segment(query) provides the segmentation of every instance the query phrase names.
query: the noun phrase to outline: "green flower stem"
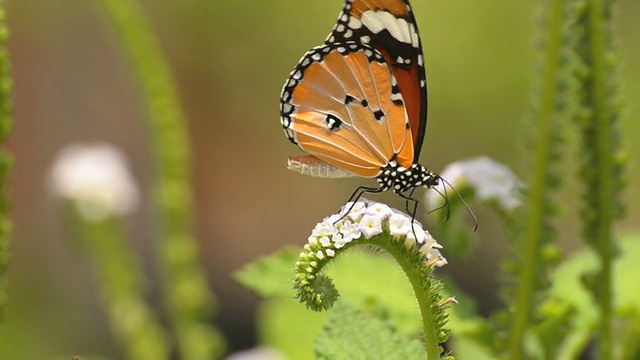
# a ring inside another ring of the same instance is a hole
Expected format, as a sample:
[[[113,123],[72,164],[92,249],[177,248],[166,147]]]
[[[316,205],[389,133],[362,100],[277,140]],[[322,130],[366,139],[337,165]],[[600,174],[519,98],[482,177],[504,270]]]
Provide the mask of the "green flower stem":
[[[432,286],[433,276],[432,268],[425,266],[424,260],[416,262],[415,257],[409,256],[407,251],[402,243],[395,241],[389,235],[387,241],[376,241],[374,245],[379,246],[393,256],[396,261],[404,271],[411,284],[420,308],[422,318],[424,342],[428,359],[439,359],[442,349],[439,344],[441,326],[437,322],[438,316],[443,310],[439,308],[441,296],[439,293],[434,293]],[[439,300],[434,302],[434,297]]]
[[[74,223],[78,224],[81,247],[88,253],[99,279],[99,283],[104,304],[106,308],[110,323],[118,341],[122,344],[128,359],[135,360],[158,360],[169,359],[170,351],[165,333],[152,309],[148,307],[144,300],[142,276],[139,265],[128,247],[119,221],[113,218],[97,223],[88,223],[75,214],[75,219]]]
[[[8,176],[13,166],[13,159],[9,154],[4,151],[0,151],[0,319],[3,319],[3,313],[7,300],[7,290],[6,271],[9,263],[10,253],[10,243],[11,223],[8,217],[9,208],[8,195]],[[9,56],[7,48],[8,30],[6,25],[4,1],[0,0],[0,144],[5,143],[11,131],[13,124],[12,116],[13,110],[12,93],[13,95],[13,84],[11,76],[11,69]]]
[[[180,359],[211,359],[222,353],[222,341],[220,335],[210,324],[216,302],[208,287],[204,272],[199,262],[199,247],[193,235],[193,195],[191,191],[190,167],[191,161],[187,124],[178,99],[170,72],[158,43],[152,33],[142,10],[135,1],[117,0],[101,0],[108,16],[121,38],[133,62],[147,105],[158,174],[155,189],[155,200],[162,217],[162,227],[158,234],[161,238],[159,260],[170,320],[177,338]]]
[[[532,310],[535,306],[536,294],[541,285],[540,273],[544,270],[540,267],[545,263],[541,250],[550,240],[550,228],[549,221],[552,205],[549,195],[551,189],[558,186],[553,168],[558,145],[561,141],[558,134],[558,122],[569,106],[569,102],[560,87],[566,87],[568,68],[567,49],[569,34],[567,10],[569,4],[568,0],[549,0],[542,2],[542,12],[541,31],[543,38],[537,51],[542,55],[539,60],[540,78],[534,93],[531,135],[532,165],[529,177],[529,189],[525,200],[526,212],[520,241],[517,245],[516,252],[519,256],[515,280],[516,286],[512,307],[513,312],[510,320],[508,352],[510,359],[522,359],[524,355],[523,346],[524,336],[532,321]]]
[[[589,191],[585,196],[587,208],[596,210],[585,210],[592,214],[585,219],[585,234],[596,251],[600,261],[600,268],[594,287],[600,314],[600,323],[598,327],[598,358],[604,360],[613,359],[613,331],[612,327],[613,311],[612,268],[615,255],[615,245],[613,237],[613,223],[619,215],[617,209],[622,164],[616,164],[616,160],[618,132],[615,126],[619,116],[615,96],[615,85],[612,86],[612,54],[614,54],[610,30],[607,26],[611,21],[611,0],[588,0],[583,24],[585,36],[583,54],[583,60],[589,70],[584,84],[585,92],[584,106],[589,114],[583,130],[585,150],[589,161],[584,163],[583,174],[587,174],[586,180]]]
[[[442,304],[442,284],[433,276],[433,268],[427,265],[425,255],[415,248],[407,248],[403,240],[398,240],[386,231],[369,239],[363,238],[349,243],[339,250],[342,253],[355,246],[365,246],[372,245],[384,250],[394,257],[409,279],[420,307],[423,325],[424,344],[429,359],[439,359],[442,351],[440,344],[445,342],[448,337],[448,330],[444,329],[446,318]],[[313,255],[315,250],[304,248],[307,252],[296,265],[296,282],[295,287],[298,291],[298,298],[310,308],[316,311],[326,310],[331,307],[339,296],[331,280],[327,276],[322,274],[322,269],[335,258],[327,258],[319,259]]]

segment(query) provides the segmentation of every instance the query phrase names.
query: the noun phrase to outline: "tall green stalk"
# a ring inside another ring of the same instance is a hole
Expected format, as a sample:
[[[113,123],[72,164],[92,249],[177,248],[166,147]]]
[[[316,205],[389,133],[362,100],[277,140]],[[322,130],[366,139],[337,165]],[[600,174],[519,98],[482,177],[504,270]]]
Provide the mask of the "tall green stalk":
[[[9,208],[8,195],[8,176],[13,166],[13,159],[8,153],[0,150],[0,320],[2,317],[7,300],[7,288],[6,271],[8,266],[10,255],[10,243],[11,223],[8,217]],[[0,144],[5,144],[13,125],[12,115],[13,111],[12,92],[13,94],[13,84],[11,76],[11,69],[9,56],[7,48],[8,30],[5,17],[6,15],[4,1],[0,0]]]
[[[89,222],[76,213],[73,217],[78,227],[81,244],[88,254],[98,276],[104,305],[108,314],[111,327],[117,340],[122,346],[127,359],[134,360],[161,360],[170,359],[170,347],[166,340],[166,334],[153,310],[145,303],[143,287],[144,283],[140,267],[126,241],[126,237],[122,229],[122,222],[119,218],[111,217],[99,222]]]
[[[583,33],[578,50],[586,70],[581,78],[583,116],[580,120],[583,145],[580,151],[582,158],[581,177],[587,188],[583,198],[585,205],[582,212],[584,223],[583,232],[587,243],[591,245],[597,254],[600,264],[599,272],[592,279],[591,287],[599,307],[600,323],[598,327],[598,358],[605,360],[613,358],[613,341],[614,337],[612,323],[613,315],[613,262],[616,252],[613,231],[613,222],[622,215],[623,206],[619,198],[624,181],[622,175],[627,160],[622,151],[618,126],[621,110],[621,106],[617,96],[619,82],[616,71],[616,53],[614,48],[611,30],[612,20],[612,0],[587,0],[585,9],[579,23]]]
[[[191,191],[191,158],[186,119],[181,108],[170,71],[157,40],[153,35],[144,13],[135,1],[117,0],[100,0],[132,60],[148,110],[157,172],[157,180],[155,186],[155,201],[162,220],[160,232],[159,259],[170,322],[176,335],[180,359],[212,359],[221,353],[223,345],[220,335],[210,324],[216,302],[208,287],[204,272],[199,262],[199,247],[193,235],[193,195]]]
[[[525,334],[530,326],[534,323],[533,313],[541,293],[547,286],[544,275],[551,264],[551,259],[546,259],[544,254],[553,252],[548,248],[554,247],[555,232],[551,224],[556,205],[552,200],[552,195],[560,186],[558,163],[561,156],[563,140],[562,131],[575,109],[574,70],[577,62],[573,50],[576,37],[574,26],[575,20],[574,0],[542,0],[537,26],[535,80],[531,112],[528,117],[527,148],[529,154],[530,172],[528,176],[528,189],[525,200],[525,213],[514,248],[517,259],[512,260],[513,281],[515,289],[507,295],[511,313],[508,326],[508,354],[510,359],[522,359],[524,355],[523,345]]]

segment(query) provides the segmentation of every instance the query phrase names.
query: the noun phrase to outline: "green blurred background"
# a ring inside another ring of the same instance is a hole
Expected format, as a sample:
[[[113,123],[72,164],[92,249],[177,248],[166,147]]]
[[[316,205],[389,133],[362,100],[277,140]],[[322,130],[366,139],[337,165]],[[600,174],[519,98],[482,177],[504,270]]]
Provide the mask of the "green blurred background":
[[[362,180],[324,180],[305,177],[285,170],[286,155],[300,153],[283,136],[278,114],[280,89],[285,79],[304,51],[324,40],[342,6],[342,0],[146,0],[141,2],[152,22],[174,72],[185,111],[190,119],[198,233],[211,285],[221,301],[216,324],[224,330],[233,350],[250,347],[255,340],[254,321],[257,298],[233,282],[230,274],[242,265],[285,244],[303,244],[315,223],[337,210]],[[127,222],[132,246],[145,266],[151,302],[160,303],[153,251],[153,217],[149,191],[153,175],[144,108],[128,60],[96,0],[8,0],[7,9],[11,35],[10,46],[16,81],[16,127],[9,145],[18,162],[12,180],[13,217],[15,224],[13,263],[11,269],[11,301],[4,328],[0,332],[0,359],[63,359],[75,354],[120,357],[102,311],[90,263],[72,242],[60,208],[45,191],[46,173],[57,151],[69,143],[81,141],[110,141],[123,149],[131,159],[132,170],[144,190],[145,206]],[[518,174],[523,175],[522,120],[527,110],[531,79],[535,1],[462,0],[458,1],[412,0],[424,46],[430,99],[429,124],[421,161],[437,172],[452,161],[485,154],[512,167]],[[496,307],[496,260],[507,252],[497,221],[479,205],[473,206],[480,219],[477,254],[463,262],[451,263],[445,271],[480,299],[483,312]],[[617,6],[619,42],[627,115],[622,125],[631,156],[640,153],[638,115],[640,111],[640,0],[619,0]],[[563,212],[558,221],[563,247],[569,252],[580,246],[576,213],[580,198],[575,186],[576,138],[569,132],[565,190],[562,194]],[[640,218],[640,195],[635,184],[640,172],[633,159],[629,173],[628,215],[619,225],[620,232],[637,226]],[[377,199],[402,208],[402,201],[384,194]]]

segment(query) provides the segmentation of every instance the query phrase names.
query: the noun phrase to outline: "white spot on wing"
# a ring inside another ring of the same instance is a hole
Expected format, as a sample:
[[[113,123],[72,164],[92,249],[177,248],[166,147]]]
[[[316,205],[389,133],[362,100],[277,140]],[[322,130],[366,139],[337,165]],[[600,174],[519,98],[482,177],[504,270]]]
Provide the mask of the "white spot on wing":
[[[419,48],[420,44],[419,43],[419,35],[417,34],[416,27],[413,25],[415,24],[410,24],[410,35],[412,40],[411,43],[414,48]]]
[[[409,23],[405,20],[401,18],[397,18],[392,14],[386,11],[375,11],[369,10],[362,13],[361,20],[362,24],[374,34],[380,33],[381,31],[386,30],[390,33],[393,38],[403,43],[412,44],[412,32],[415,33],[415,29],[412,30]]]
[[[419,48],[419,36],[418,36],[415,25],[401,18],[397,18],[392,14],[386,11],[378,11],[368,10],[363,13],[360,21],[351,16],[351,18],[349,26],[358,29],[362,24],[375,35],[384,30],[387,30],[395,40],[411,45],[416,48]],[[351,21],[357,22],[357,26],[352,26]]]
[[[348,27],[354,29],[360,29],[362,25],[361,21],[360,20],[353,16],[351,16],[349,20]]]

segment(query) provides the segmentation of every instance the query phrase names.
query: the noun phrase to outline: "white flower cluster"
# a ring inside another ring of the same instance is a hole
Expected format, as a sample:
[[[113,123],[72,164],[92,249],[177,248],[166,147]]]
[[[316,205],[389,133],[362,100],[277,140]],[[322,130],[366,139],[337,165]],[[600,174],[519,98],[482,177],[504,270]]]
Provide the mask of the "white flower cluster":
[[[383,204],[366,200],[348,203],[342,208],[340,213],[329,216],[316,225],[308,239],[305,249],[306,253],[302,253],[301,257],[306,259],[313,258],[320,260],[335,256],[337,251],[346,245],[363,237],[369,239],[386,231],[396,239],[400,241],[405,241],[405,246],[411,249],[416,247],[425,254],[428,264],[439,267],[447,264],[447,260],[440,253],[441,246],[415,219],[412,227],[412,219],[406,215]]]
[[[480,201],[495,202],[502,210],[511,211],[520,206],[522,201],[519,195],[519,190],[523,188],[523,184],[508,167],[487,157],[479,157],[455,162],[447,166],[440,174],[442,178],[448,181],[460,192],[465,190],[465,188],[471,188]],[[443,194],[445,184],[441,182],[434,190],[427,193],[429,198],[427,203],[432,204],[438,204],[443,202],[441,194]]]
[[[74,203],[81,215],[88,220],[96,222],[111,216],[119,216],[131,213],[138,208],[140,201],[139,190],[128,168],[125,156],[116,148],[107,144],[79,144],[66,147],[59,152],[50,172],[50,188],[55,196],[70,200]]]

